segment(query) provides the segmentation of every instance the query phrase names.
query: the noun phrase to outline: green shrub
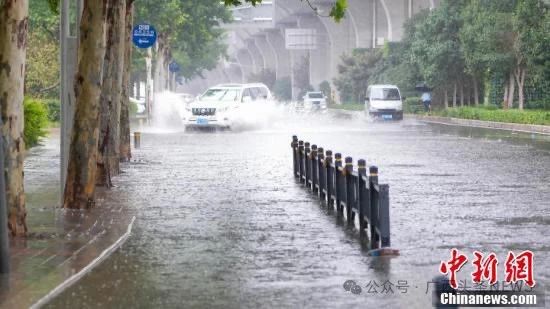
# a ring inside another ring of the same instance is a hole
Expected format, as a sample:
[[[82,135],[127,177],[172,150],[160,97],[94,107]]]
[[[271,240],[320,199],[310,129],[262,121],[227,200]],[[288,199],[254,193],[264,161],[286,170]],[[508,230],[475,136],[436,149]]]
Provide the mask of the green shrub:
[[[451,108],[440,111],[438,114],[442,116],[449,117],[467,119],[501,122],[526,124],[545,125],[550,125],[550,111],[538,110],[524,110],[522,111],[514,109],[509,110],[495,109],[484,107],[474,108],[476,107],[461,107],[459,108]]]
[[[323,92],[323,93],[327,98],[327,103],[330,104],[334,104],[333,100],[332,99],[332,91],[331,86],[329,82],[325,80],[319,84],[319,91]]]
[[[403,109],[405,113],[411,113],[415,114],[424,112],[424,107],[422,102],[421,101],[420,97],[407,97],[405,101],[403,103]]]
[[[60,117],[61,113],[60,110],[61,106],[59,99],[47,99],[43,101],[43,102],[47,108],[48,118],[49,121],[53,123],[59,123],[60,121]]]
[[[24,140],[28,148],[32,147],[38,144],[39,140],[43,137],[47,135],[46,129],[48,125],[48,110],[45,104],[38,100],[27,98],[25,98],[24,105]]]
[[[130,117],[136,117],[138,109],[138,106],[136,102],[129,101],[129,113]]]

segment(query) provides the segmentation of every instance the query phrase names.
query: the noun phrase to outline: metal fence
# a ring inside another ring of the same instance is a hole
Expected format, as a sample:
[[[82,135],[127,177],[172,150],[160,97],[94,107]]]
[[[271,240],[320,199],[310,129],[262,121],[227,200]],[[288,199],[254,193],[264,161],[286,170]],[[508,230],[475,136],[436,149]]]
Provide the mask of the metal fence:
[[[298,139],[297,136],[293,136],[291,145],[293,153],[293,171],[297,180],[314,193],[331,208],[336,207],[339,216],[345,213],[348,224],[355,224],[355,217],[358,216],[360,235],[365,237],[368,231],[372,249],[390,246],[389,190],[388,184],[378,184],[378,168],[370,165],[368,175],[366,161],[362,159],[358,160],[357,171],[353,167],[353,161],[351,157],[346,157],[343,166],[342,161],[342,155],[338,153],[334,154],[334,163],[332,151],[324,149]]]

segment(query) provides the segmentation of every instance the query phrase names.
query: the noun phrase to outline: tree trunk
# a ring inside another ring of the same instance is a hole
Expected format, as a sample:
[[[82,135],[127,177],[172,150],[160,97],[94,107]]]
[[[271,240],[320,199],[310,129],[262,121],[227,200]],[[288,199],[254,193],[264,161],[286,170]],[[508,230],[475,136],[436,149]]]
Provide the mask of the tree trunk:
[[[466,92],[466,104],[467,106],[471,106],[471,95],[472,97],[471,91],[471,87],[469,86],[465,88]]]
[[[454,84],[453,93],[453,100],[452,102],[453,108],[456,108],[457,104],[457,84],[455,80]]]
[[[510,89],[508,92],[508,108],[513,108],[514,97],[515,91],[515,84],[514,73],[512,72],[510,73],[509,84]]]
[[[517,68],[515,76],[518,87],[519,109],[522,110],[524,109],[524,84],[525,80],[526,70],[527,69],[519,67]]]
[[[444,101],[445,109],[448,109],[449,107],[448,96],[448,92],[447,88],[445,88],[444,93]]]
[[[105,55],[105,30],[106,26],[105,19],[108,6],[107,1],[85,0],[84,2],[80,30],[81,35],[78,53],[79,57],[78,70],[75,80],[75,91],[76,97],[75,114],[69,154],[69,158],[63,205],[67,208],[88,208],[94,205],[95,184],[96,180],[99,128],[99,118],[100,100],[103,78],[103,63]]]
[[[115,19],[113,25],[115,29],[114,34],[112,51],[113,55],[112,63],[114,71],[112,82],[112,100],[111,111],[109,115],[110,130],[108,148],[109,165],[111,168],[112,175],[118,175],[120,172],[120,131],[121,107],[123,87],[124,61],[126,51],[125,49],[126,27],[125,23],[126,17],[126,1],[118,0],[114,8],[115,12]]]
[[[474,102],[476,107],[479,106],[479,87],[477,78],[474,75],[473,79],[474,95]]]
[[[5,170],[1,172],[0,177],[5,177],[6,200],[8,209],[8,226],[11,236],[24,236],[27,232],[24,187],[24,174],[23,167],[25,144],[23,139],[24,121],[24,111],[23,107],[24,93],[25,66],[28,23],[28,0],[5,0],[0,3],[0,106],[3,125],[1,129],[4,143],[4,149]]]
[[[506,83],[504,83],[504,98],[502,100],[502,109],[508,109],[508,95],[509,85]]]
[[[122,161],[128,161],[131,159],[130,132],[129,106],[130,84],[131,65],[132,53],[131,39],[133,24],[133,0],[126,0],[125,19],[125,34],[124,43],[125,41],[124,50],[125,48],[124,57],[124,68],[122,82],[122,90],[120,124],[120,150],[119,159]]]
[[[115,9],[117,0],[109,0],[110,2],[106,18],[106,37],[105,56],[103,66],[103,75],[102,90],[100,100],[100,109],[99,120],[100,128],[97,161],[97,176],[96,185],[108,187],[112,186],[111,178],[112,170],[109,158],[109,148],[110,136],[112,133],[112,129],[110,125],[110,113],[112,113],[113,105],[114,84],[113,81],[115,73],[114,59],[116,56],[114,50],[114,44],[116,28],[115,23],[116,16]]]
[[[464,105],[464,86],[462,80],[460,83],[460,106],[463,107]]]

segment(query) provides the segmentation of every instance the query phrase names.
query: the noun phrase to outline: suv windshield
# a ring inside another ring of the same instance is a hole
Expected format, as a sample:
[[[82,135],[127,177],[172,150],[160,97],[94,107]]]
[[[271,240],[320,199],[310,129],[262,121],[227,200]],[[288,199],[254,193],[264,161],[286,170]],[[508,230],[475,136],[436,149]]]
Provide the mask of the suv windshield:
[[[394,88],[372,88],[370,92],[370,99],[373,100],[400,100],[400,97],[398,89]]]
[[[203,101],[237,101],[239,97],[240,91],[239,89],[209,89],[201,96],[200,100]]]
[[[318,98],[323,98],[323,94],[320,92],[315,92],[313,93],[308,93],[308,97],[311,98],[317,99]]]

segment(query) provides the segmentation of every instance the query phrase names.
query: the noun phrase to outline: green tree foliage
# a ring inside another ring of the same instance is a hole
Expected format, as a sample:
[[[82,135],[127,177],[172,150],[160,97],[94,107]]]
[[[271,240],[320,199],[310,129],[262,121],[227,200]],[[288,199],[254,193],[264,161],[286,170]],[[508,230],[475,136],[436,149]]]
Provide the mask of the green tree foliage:
[[[162,6],[155,0],[136,0],[135,5],[137,12],[136,22],[147,22],[155,26],[159,35],[159,39],[168,46],[171,58],[180,64],[181,70],[180,74],[187,79],[199,75],[203,69],[211,69],[215,67],[220,57],[225,55],[226,48],[222,43],[223,31],[219,28],[220,22],[230,22],[230,13],[218,0],[177,0],[163,1]],[[144,70],[143,53],[137,52],[134,56],[134,63],[140,64],[134,69]]]
[[[461,46],[458,35],[462,23],[460,11],[463,1],[448,1],[442,1],[440,7],[428,14],[424,20],[414,25],[415,28],[412,34],[410,49],[412,60],[417,64],[420,71],[426,81],[434,87],[446,87],[446,83],[453,83],[460,79],[460,75],[464,72],[464,60]]]
[[[341,64],[338,65],[338,77],[334,79],[334,83],[339,92],[341,97],[341,101],[348,103],[351,102],[355,103],[362,102],[365,95],[369,79],[373,76],[377,69],[377,63],[382,59],[382,52],[379,50],[371,50],[357,49],[350,55],[343,55],[341,58]]]
[[[24,102],[24,138],[27,148],[37,145],[40,139],[41,138],[47,135],[46,128],[48,125],[48,111],[45,105],[41,102],[37,100],[26,98]]]
[[[281,101],[287,102],[291,100],[292,98],[291,80],[290,77],[285,77],[275,81],[273,88],[273,93],[276,98]]]
[[[33,97],[49,98],[58,97],[59,91],[59,30],[59,16],[50,9],[50,2],[46,0],[29,1],[29,25],[27,54],[25,83],[26,91],[26,95]]]
[[[517,7],[514,13],[513,25],[518,37],[516,45],[517,52],[524,58],[525,63],[532,71],[533,76],[537,79],[544,79],[548,80],[550,76],[550,55],[548,52],[550,49],[550,12],[549,5],[539,0],[524,0],[518,2]]]
[[[523,107],[523,97],[527,100],[525,107],[544,108],[550,99],[547,89],[550,72],[550,24],[549,3],[542,0],[442,0],[439,7],[431,11],[425,10],[415,15],[405,24],[402,42],[386,43],[381,50],[358,52],[342,58],[339,77],[334,81],[340,92],[349,96],[342,99],[356,101],[366,84],[379,83],[397,84],[407,96],[415,95],[414,85],[423,80],[435,89],[435,102],[441,104],[450,96],[456,102],[464,105],[478,103],[484,91],[493,97],[504,98],[504,107],[512,107],[512,100],[517,100],[519,108]],[[369,62],[365,54],[380,54]]]

